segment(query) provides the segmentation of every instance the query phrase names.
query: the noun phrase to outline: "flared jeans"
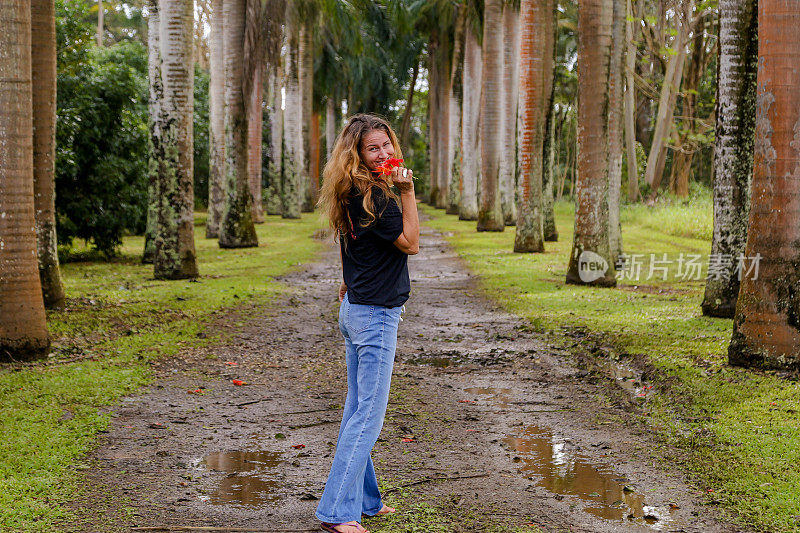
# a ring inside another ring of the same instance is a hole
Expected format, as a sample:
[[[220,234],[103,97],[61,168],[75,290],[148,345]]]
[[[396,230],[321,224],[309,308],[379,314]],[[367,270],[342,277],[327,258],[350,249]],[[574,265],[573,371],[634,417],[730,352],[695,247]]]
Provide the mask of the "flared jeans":
[[[388,403],[390,385],[396,347],[398,326],[401,319],[402,308],[351,304],[346,294],[339,309],[339,327],[345,341],[348,391],[331,470],[315,513],[322,522],[341,523],[361,519],[362,513],[371,516],[376,515],[383,505],[372,460],[370,454],[382,428]]]

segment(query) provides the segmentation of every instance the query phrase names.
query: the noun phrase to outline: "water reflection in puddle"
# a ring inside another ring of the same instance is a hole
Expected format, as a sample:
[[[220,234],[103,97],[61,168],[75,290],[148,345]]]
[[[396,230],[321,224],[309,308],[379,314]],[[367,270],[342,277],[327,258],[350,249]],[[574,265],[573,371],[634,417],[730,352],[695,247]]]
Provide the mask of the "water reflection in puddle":
[[[269,469],[279,465],[281,452],[261,451],[232,451],[212,453],[208,455],[200,461],[198,465],[208,470],[227,473],[227,477],[223,478],[213,492],[209,493],[205,499],[212,504],[236,504],[248,506],[255,506],[270,501],[274,501],[280,497],[277,493],[278,481],[265,479],[269,474]]]
[[[556,494],[576,497],[584,502],[583,510],[599,518],[611,520],[629,520],[648,525],[654,529],[662,529],[671,519],[669,508],[645,505],[645,496],[626,485],[626,479],[614,473],[609,466],[592,462],[586,457],[578,453],[567,440],[553,435],[551,431],[535,426],[527,426],[515,435],[505,437],[502,442],[510,449],[520,454],[513,459],[520,464],[520,471],[540,486]],[[491,400],[499,406],[504,407],[510,402],[511,388],[488,388],[472,387],[463,390],[472,394],[489,395]]]

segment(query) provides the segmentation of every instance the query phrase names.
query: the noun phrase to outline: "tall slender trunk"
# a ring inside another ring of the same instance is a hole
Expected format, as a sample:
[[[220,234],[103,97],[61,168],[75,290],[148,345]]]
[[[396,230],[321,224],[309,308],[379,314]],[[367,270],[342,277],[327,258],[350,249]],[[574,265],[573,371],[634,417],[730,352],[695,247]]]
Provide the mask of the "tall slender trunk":
[[[466,9],[462,7],[459,11],[457,18],[451,67],[449,93],[448,148],[448,164],[447,168],[449,179],[447,190],[447,202],[446,206],[448,214],[459,214],[461,170],[462,164],[461,135],[463,69],[464,42],[467,17]]]
[[[279,61],[277,65],[270,66],[269,85],[269,105],[268,109],[270,129],[268,179],[268,185],[264,195],[266,200],[266,212],[270,215],[280,215],[282,211],[282,201],[281,194],[283,178],[283,111],[281,107],[282,101],[283,69]]]
[[[578,12],[578,175],[575,181],[576,207],[573,248],[569,260],[566,282],[573,284],[589,284],[601,286],[615,286],[616,281],[609,245],[608,204],[607,200],[609,163],[608,147],[609,123],[609,86],[613,9],[612,0],[583,0]]]
[[[750,184],[753,174],[753,152],[756,110],[756,83],[758,64],[758,19],[757,0],[724,0],[719,5],[720,15],[716,126],[713,193],[714,197],[714,227],[711,251],[712,256],[737,258],[744,253],[747,236],[747,223],[750,206]],[[702,309],[705,316],[733,318],[740,289],[740,282],[732,267],[725,278],[707,277]]]
[[[314,195],[315,203],[318,196],[318,189],[319,179],[321,174],[320,169],[320,150],[321,146],[320,137],[320,113],[313,112],[311,118],[310,141],[310,162],[311,184],[317,186],[317,191]]]
[[[450,172],[449,166],[450,120],[450,104],[452,97],[450,82],[450,61],[451,48],[449,40],[440,43],[437,69],[439,69],[437,91],[439,95],[439,113],[436,118],[438,139],[437,146],[437,163],[438,167],[437,176],[437,194],[435,200],[435,207],[443,209],[447,208],[448,189]]]
[[[437,66],[437,59],[440,54],[440,44],[437,31],[433,31],[430,36],[428,48],[429,52],[428,57],[429,61],[428,76],[428,120],[430,184],[428,199],[429,204],[435,206],[437,197],[439,193],[439,175],[440,171],[439,158],[439,123],[441,112],[440,92],[438,88],[440,83],[440,71]]]
[[[32,83],[37,89],[33,93],[33,158],[35,215],[39,271],[45,307],[51,308],[63,305],[65,296],[58,260],[55,215],[55,184],[54,179],[56,108],[56,46],[54,0],[31,0],[32,47],[31,51],[32,71]]]
[[[415,87],[419,72],[420,64],[419,58],[418,57],[414,64],[414,65],[404,112],[400,132],[400,142],[402,147],[408,147],[410,127],[413,108],[413,100],[415,93]]]
[[[155,241],[159,209],[158,181],[164,163],[161,126],[162,122],[161,111],[163,100],[163,89],[161,73],[160,19],[159,6],[159,0],[147,0],[148,12],[148,79],[149,89],[148,112],[148,187],[147,192],[148,198],[144,247],[142,259],[142,263],[152,264],[155,256]]]
[[[500,160],[502,156],[501,136],[496,133],[501,131],[502,123],[503,51],[503,33],[502,16],[503,0],[486,0],[484,10],[483,55],[481,98],[480,140],[481,150],[481,194],[477,225],[477,231],[503,231],[505,226],[499,191]]]
[[[264,214],[262,198],[262,158],[263,114],[263,88],[262,77],[263,65],[259,62],[255,68],[254,76],[248,109],[248,178],[251,197],[254,223],[264,223]]]
[[[609,122],[608,139],[609,188],[608,195],[609,217],[609,242],[611,261],[616,264],[617,259],[622,253],[622,246],[620,212],[623,146],[623,127],[622,118],[624,89],[623,84],[623,61],[625,50],[625,30],[626,12],[625,5],[619,0],[613,0],[611,53],[609,63]]]
[[[522,35],[520,52],[519,137],[520,164],[519,197],[514,247],[514,252],[544,252],[542,197],[545,138],[550,110],[548,106],[552,92],[553,51],[547,47],[553,45],[552,35],[554,20],[554,10],[550,0],[522,0],[520,11],[520,31]]]
[[[302,129],[302,102],[299,67],[299,21],[291,3],[289,2],[286,29],[286,45],[285,80],[284,139],[285,150],[284,155],[284,177],[282,193],[283,204],[282,213],[283,218],[300,218],[303,199],[303,186],[307,181],[307,175],[304,169],[304,159]]]
[[[220,228],[219,247],[227,248],[256,247],[258,243],[254,222],[252,197],[249,185],[249,167],[248,148],[249,126],[248,107],[245,98],[250,96],[248,77],[245,55],[249,56],[253,51],[246,50],[247,43],[245,14],[253,9],[251,3],[260,0],[226,0],[224,7],[224,50],[226,77],[225,94],[225,171],[226,175],[224,196],[225,200]]]
[[[516,184],[518,176],[517,138],[518,116],[517,112],[519,93],[520,20],[519,8],[512,3],[505,3],[503,9],[502,19],[503,23],[503,73],[502,104],[503,108],[502,117],[502,154],[500,162],[499,181],[500,198],[505,225],[515,225],[517,220],[516,209]]]
[[[473,30],[469,27],[465,32],[464,68],[463,72],[462,125],[461,146],[462,160],[460,188],[459,219],[464,220],[477,220],[478,210],[478,188],[481,164],[480,158],[479,127],[480,121],[482,68],[481,47]]]
[[[555,96],[555,33],[557,29],[555,8],[554,10],[551,36],[551,42],[547,45],[553,52],[553,60],[551,65],[550,78],[551,91],[546,104],[547,114],[543,153],[542,190],[543,235],[545,241],[554,242],[558,240],[558,232],[556,227],[554,209],[554,187],[555,155],[557,150],[554,100]]]
[[[689,28],[689,21],[693,12],[694,0],[687,0],[682,6],[684,11],[677,16],[678,31],[675,40],[676,53],[670,57],[665,74],[660,96],[652,143],[648,156],[645,172],[645,181],[651,186],[651,195],[655,195],[663,177],[663,172],[667,151],[667,143],[673,123],[674,107],[678,90],[680,89],[683,72],[683,66],[686,56],[686,51]]]
[[[101,47],[103,46],[104,26],[104,11],[103,0],[98,0],[98,19],[96,31],[96,38],[97,46]]]
[[[800,262],[800,152],[797,145],[797,133],[800,122],[800,69],[796,68],[800,60],[800,3],[796,0],[758,0],[758,62],[754,162],[751,205],[745,257],[754,258],[760,255],[758,276],[744,275],[737,304],[729,353],[729,363],[736,365],[794,369],[800,368],[800,300],[797,289],[800,285],[800,271],[797,266]]]
[[[37,245],[34,210],[33,125],[31,67],[31,3],[27,0],[0,0],[0,108],[0,214],[0,279],[0,360],[31,359],[44,356],[50,347],[36,253]]]
[[[303,184],[303,212],[312,212],[317,200],[319,188],[319,176],[312,173],[311,155],[311,132],[313,92],[313,20],[305,17],[300,25],[299,52],[299,70],[302,104],[302,129],[303,151],[304,157],[303,162],[305,175],[307,179]]]
[[[210,44],[209,116],[209,160],[208,213],[206,225],[206,238],[218,238],[224,203],[225,152],[224,112],[225,76],[223,18],[224,0],[212,0]]]
[[[163,165],[158,177],[157,189],[159,201],[155,240],[154,274],[157,279],[177,279],[192,278],[198,275],[194,242],[193,151],[193,104],[194,70],[192,47],[194,4],[192,0],[160,0],[160,15],[161,77],[163,90],[160,120]]]
[[[634,73],[636,65],[636,50],[634,43],[633,17],[631,0],[627,0],[626,35],[626,62],[625,73],[626,85],[624,101],[624,124],[628,182],[627,195],[628,201],[636,201],[639,196],[638,171],[637,165],[635,129],[635,103],[636,99],[635,92]]]
[[[335,103],[333,97],[329,96],[326,102],[325,134],[326,148],[326,160],[330,159],[336,137]],[[402,147],[407,145],[401,142]]]

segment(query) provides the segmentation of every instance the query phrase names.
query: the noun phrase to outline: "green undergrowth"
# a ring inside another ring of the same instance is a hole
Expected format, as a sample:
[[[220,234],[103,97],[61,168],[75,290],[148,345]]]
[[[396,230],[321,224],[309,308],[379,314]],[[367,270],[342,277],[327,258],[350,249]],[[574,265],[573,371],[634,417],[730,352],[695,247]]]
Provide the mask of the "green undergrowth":
[[[64,310],[47,312],[48,326],[54,341],[52,354],[46,362],[31,364],[0,365],[0,434],[4,439],[0,451],[0,531],[54,531],[56,523],[69,522],[69,512],[62,504],[75,496],[87,451],[91,449],[97,433],[109,427],[108,407],[152,380],[148,362],[175,354],[180,350],[217,341],[220,335],[206,328],[213,316],[242,306],[268,303],[283,290],[274,278],[312,259],[323,245],[311,235],[322,226],[317,214],[305,214],[301,220],[286,220],[271,215],[257,229],[260,244],[258,248],[220,250],[215,240],[205,239],[205,226],[196,225],[195,240],[200,276],[197,280],[155,281],[152,266],[140,264],[143,237],[126,237],[118,256],[108,261],[86,261],[65,263],[62,269],[68,300]]]
[[[702,317],[701,308],[711,235],[711,200],[701,199],[684,204],[675,202],[650,208],[646,206],[624,206],[622,210],[624,252],[643,255],[640,279],[624,279],[615,289],[591,288],[565,284],[567,262],[572,243],[574,209],[570,203],[556,202],[557,242],[547,242],[545,254],[513,254],[514,227],[499,233],[475,232],[475,224],[424,205],[423,212],[433,217],[424,224],[441,231],[480,280],[483,289],[510,311],[528,319],[533,327],[564,341],[569,333],[580,329],[595,335],[624,354],[641,355],[656,369],[651,379],[657,392],[646,401],[643,411],[651,428],[682,453],[670,455],[685,458],[684,468],[694,477],[707,502],[720,506],[729,517],[768,532],[800,530],[800,399],[797,382],[770,372],[753,371],[727,366],[727,347],[731,337],[732,320]],[[678,263],[680,256],[702,255],[703,272],[699,280],[679,278]],[[650,277],[651,255],[670,261],[666,282],[657,268]]]

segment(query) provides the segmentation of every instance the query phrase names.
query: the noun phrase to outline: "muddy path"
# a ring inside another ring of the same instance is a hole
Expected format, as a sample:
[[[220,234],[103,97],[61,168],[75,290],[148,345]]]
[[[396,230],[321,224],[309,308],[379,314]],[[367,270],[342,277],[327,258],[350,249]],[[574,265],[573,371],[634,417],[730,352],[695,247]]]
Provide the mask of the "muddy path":
[[[400,331],[388,413],[373,458],[386,502],[402,511],[422,505],[438,511],[445,531],[511,531],[525,524],[536,524],[543,531],[605,532],[624,531],[744,532],[715,518],[714,507],[700,504],[702,491],[687,484],[677,473],[667,472],[653,451],[659,447],[630,413],[637,390],[636,374],[617,373],[616,379],[587,366],[580,342],[572,353],[549,344],[522,320],[506,313],[481,296],[475,282],[440,234],[424,227],[420,255],[411,258],[412,295]],[[281,280],[291,288],[286,297],[268,308],[247,307],[219,316],[206,330],[225,333],[227,341],[207,348],[190,350],[155,365],[156,383],[142,394],[129,397],[113,411],[112,424],[89,459],[84,492],[71,504],[81,520],[63,526],[64,531],[130,531],[134,528],[226,527],[260,531],[317,531],[318,522],[313,515],[331,464],[346,388],[343,348],[337,326],[338,251],[332,247],[314,264]],[[365,525],[375,531],[419,531],[411,527],[380,528],[381,519],[366,519]]]

